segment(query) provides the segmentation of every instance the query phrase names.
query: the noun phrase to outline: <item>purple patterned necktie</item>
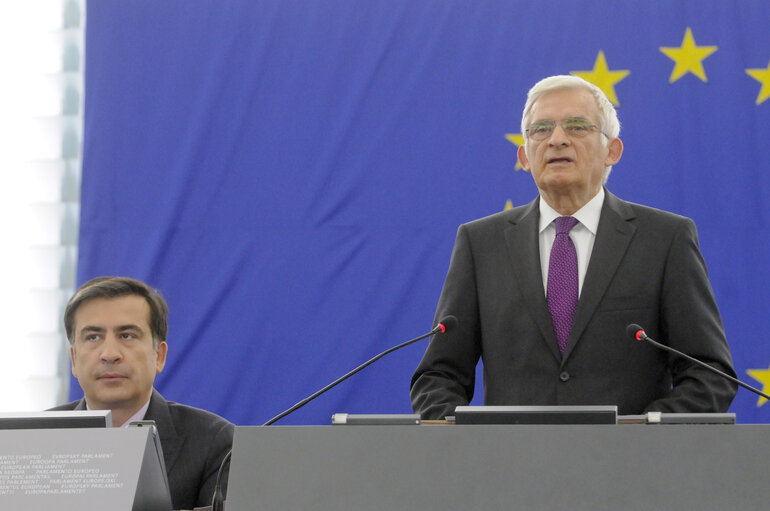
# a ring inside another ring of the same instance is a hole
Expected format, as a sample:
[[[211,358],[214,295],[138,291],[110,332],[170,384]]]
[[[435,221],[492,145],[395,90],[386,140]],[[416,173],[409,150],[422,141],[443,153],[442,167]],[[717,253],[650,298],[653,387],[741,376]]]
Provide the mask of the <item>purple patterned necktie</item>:
[[[573,217],[562,216],[555,219],[556,235],[551,251],[549,264],[546,299],[551,316],[560,352],[564,354],[576,310],[578,298],[578,280],[577,257],[575,246],[569,236],[569,232],[577,223],[577,219]]]

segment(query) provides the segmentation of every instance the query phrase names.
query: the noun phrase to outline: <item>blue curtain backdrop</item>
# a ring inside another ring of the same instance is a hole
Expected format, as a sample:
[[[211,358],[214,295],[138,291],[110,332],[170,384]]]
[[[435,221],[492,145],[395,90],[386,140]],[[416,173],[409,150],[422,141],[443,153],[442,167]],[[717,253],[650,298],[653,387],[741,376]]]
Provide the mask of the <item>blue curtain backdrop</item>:
[[[607,185],[617,196],[694,217],[740,379],[770,391],[769,232],[770,216],[770,7],[764,0],[642,2],[474,0],[249,0],[197,1],[115,0],[88,2],[84,155],[78,282],[103,274],[133,276],[160,288],[170,305],[169,360],[155,384],[167,398],[212,410],[241,425],[260,424],[382,350],[430,329],[458,224],[530,201],[537,193],[529,174],[515,168],[520,116],[527,89],[541,77],[577,73],[600,85],[617,103],[626,151]],[[387,357],[288,418],[281,424],[328,424],[332,413],[408,413],[408,381],[427,344],[417,344]],[[770,422],[770,406],[741,389],[732,407],[740,422]],[[81,395],[75,382],[71,397]]]

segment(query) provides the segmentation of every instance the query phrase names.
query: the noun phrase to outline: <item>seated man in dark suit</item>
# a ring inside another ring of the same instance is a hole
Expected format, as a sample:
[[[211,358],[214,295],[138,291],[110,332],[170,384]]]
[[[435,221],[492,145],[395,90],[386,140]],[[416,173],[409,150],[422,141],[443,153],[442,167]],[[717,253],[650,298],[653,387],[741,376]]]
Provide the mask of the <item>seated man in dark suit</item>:
[[[553,76],[540,81],[529,92],[521,123],[525,141],[517,153],[524,169],[531,173],[540,194],[531,203],[462,225],[459,230],[435,317],[457,316],[458,328],[432,340],[411,381],[412,408],[425,419],[438,419],[454,414],[455,406],[468,404],[474,395],[476,362],[483,358],[485,405],[617,405],[620,414],[641,414],[648,411],[677,412],[726,412],[738,386],[695,364],[627,337],[626,326],[637,322],[653,338],[734,376],[730,352],[698,242],[695,224],[688,218],[621,200],[604,187],[612,166],[619,161],[624,147],[618,136],[620,127],[615,108],[599,88],[575,76]]]
[[[167,401],[153,387],[155,376],[163,370],[168,347],[166,342],[168,306],[159,293],[142,282],[123,277],[100,277],[87,282],[79,288],[66,307],[64,321],[69,342],[73,374],[78,380],[85,394],[83,399],[58,407],[53,410],[112,410],[113,426],[126,426],[134,420],[152,420],[156,423],[163,451],[174,509],[189,509],[211,505],[217,472],[223,459],[232,447],[234,425],[218,416],[203,410]]]

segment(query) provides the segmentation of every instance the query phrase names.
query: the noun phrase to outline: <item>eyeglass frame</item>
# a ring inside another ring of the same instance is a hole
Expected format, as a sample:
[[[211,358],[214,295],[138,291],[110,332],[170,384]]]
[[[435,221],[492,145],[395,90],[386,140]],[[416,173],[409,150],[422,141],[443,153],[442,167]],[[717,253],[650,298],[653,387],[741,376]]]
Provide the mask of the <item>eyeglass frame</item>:
[[[568,121],[581,120],[585,121],[589,123],[585,127],[594,129],[605,136],[609,139],[613,138],[602,130],[598,125],[593,124],[589,119],[579,116],[564,119],[558,123],[551,120],[543,120],[532,123],[525,131],[526,136],[532,140],[541,141],[546,140],[552,136],[555,130],[556,126],[560,126],[567,136],[571,138],[585,138],[589,133],[582,135],[575,135],[574,133],[570,133],[565,126]],[[546,136],[542,138],[536,138],[530,135],[530,131],[534,125],[539,123],[551,123],[552,127],[550,133]]]

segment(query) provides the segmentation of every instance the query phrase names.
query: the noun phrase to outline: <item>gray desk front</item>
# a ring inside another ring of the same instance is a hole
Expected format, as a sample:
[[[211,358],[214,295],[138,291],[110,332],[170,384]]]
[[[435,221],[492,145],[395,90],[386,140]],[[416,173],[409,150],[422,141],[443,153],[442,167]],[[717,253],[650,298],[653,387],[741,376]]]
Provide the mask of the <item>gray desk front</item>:
[[[765,511],[770,508],[770,425],[632,425],[554,426],[501,425],[493,426],[376,426],[236,427],[227,503],[227,511],[272,511],[407,510],[436,511],[499,510],[554,511],[558,510],[699,511],[732,509]]]

